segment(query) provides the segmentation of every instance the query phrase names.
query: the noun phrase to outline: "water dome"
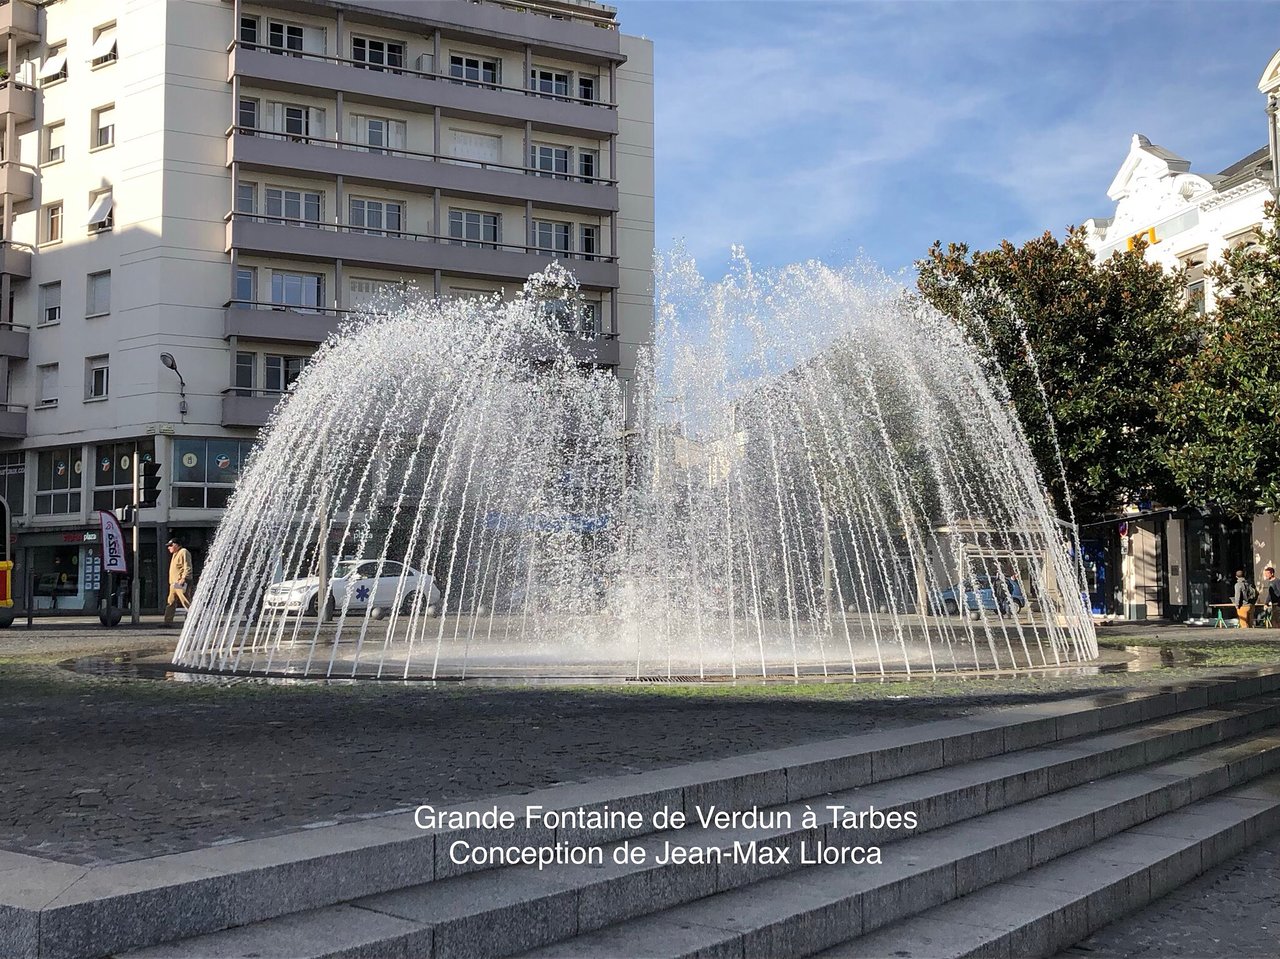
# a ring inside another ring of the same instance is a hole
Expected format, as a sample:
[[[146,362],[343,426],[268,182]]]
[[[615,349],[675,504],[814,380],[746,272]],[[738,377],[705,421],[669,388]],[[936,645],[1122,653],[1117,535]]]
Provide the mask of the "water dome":
[[[631,383],[583,361],[582,340],[594,336],[572,276],[555,263],[512,298],[449,300],[410,297],[356,320],[322,347],[263,432],[217,531],[176,651],[179,665],[231,672],[366,678],[570,677],[731,679],[913,675],[1063,665],[1097,657],[1071,527],[1056,515],[1000,384],[988,379],[956,326],[871,268],[810,263],[761,274],[739,255],[725,280],[707,283],[686,256],[661,262],[656,343]]]

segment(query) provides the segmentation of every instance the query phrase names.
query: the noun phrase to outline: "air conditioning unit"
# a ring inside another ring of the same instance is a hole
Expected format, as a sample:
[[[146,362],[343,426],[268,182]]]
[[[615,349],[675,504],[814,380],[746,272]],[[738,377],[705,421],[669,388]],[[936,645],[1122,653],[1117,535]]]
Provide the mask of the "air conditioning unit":
[[[434,58],[433,54],[425,53],[419,55],[416,60],[415,69],[421,73],[434,73]]]

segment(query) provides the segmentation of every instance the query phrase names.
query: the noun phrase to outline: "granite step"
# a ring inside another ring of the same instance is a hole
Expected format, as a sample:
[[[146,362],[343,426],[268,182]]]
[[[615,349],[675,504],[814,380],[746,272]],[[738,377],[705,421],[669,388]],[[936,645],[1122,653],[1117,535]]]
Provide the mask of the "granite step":
[[[828,794],[815,803],[784,803],[765,811],[789,813],[790,823],[761,828],[702,828],[694,826],[635,839],[630,843],[654,854],[668,841],[683,847],[726,849],[751,843],[788,850],[787,862],[698,864],[616,863],[606,854],[604,866],[512,867],[426,883],[332,907],[151,948],[132,954],[137,957],[276,955],[359,955],[361,949],[393,951],[401,940],[412,944],[411,953],[440,956],[498,956],[561,940],[651,912],[666,909],[800,870],[801,849],[890,843],[896,834],[890,827],[850,831],[826,825],[804,827],[802,818],[807,805],[838,805],[853,810],[874,807],[884,813],[915,811],[920,821],[911,841],[921,834],[1107,776],[1280,724],[1280,699],[1264,696],[1106,733],[1092,735]],[[317,929],[346,928],[350,939],[308,933],[309,924]],[[385,920],[413,923],[413,928],[391,925],[383,932]],[[333,918],[339,913],[350,918],[344,925]]]
[[[864,936],[844,942],[817,955],[827,959],[959,959],[963,957],[1050,957],[1126,914],[1139,909],[1280,829],[1280,776],[1271,775],[1156,818],[1073,853]]]
[[[528,959],[622,955],[637,957],[733,956],[790,957],[810,955],[901,921],[1019,875],[1104,840],[1280,769],[1280,735],[1255,734],[1187,756],[1115,775],[968,820],[924,835],[903,839],[886,848],[885,864],[871,868],[818,865],[564,940],[520,954]],[[1262,800],[1257,827],[1270,822],[1270,804]]]

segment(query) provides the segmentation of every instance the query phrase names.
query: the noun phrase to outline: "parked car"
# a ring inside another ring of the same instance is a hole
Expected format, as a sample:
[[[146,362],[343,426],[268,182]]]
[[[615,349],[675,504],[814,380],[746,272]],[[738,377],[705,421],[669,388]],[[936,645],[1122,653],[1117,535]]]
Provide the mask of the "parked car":
[[[965,610],[976,614],[980,610],[996,612],[1002,615],[1018,614],[1028,603],[1017,579],[1007,578],[1002,582],[996,578],[984,576],[950,586],[936,594],[935,602],[946,615],[959,615],[962,603]]]
[[[350,611],[363,611],[374,608],[390,611],[400,590],[400,612],[409,612],[416,604],[436,611],[440,609],[441,595],[431,576],[394,561],[379,562],[375,560],[343,560],[335,565],[326,600],[331,612],[338,612],[345,606]],[[264,611],[316,615],[319,610],[319,576],[311,576],[275,583],[267,589],[264,600]],[[425,591],[424,602],[417,600]]]

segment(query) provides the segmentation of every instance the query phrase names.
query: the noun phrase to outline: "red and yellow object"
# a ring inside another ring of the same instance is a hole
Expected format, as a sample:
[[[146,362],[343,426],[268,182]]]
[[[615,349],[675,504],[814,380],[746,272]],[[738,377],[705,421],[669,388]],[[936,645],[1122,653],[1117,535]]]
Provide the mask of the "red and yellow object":
[[[0,607],[13,607],[12,590],[12,574],[14,563],[6,560],[7,561],[0,561]]]

